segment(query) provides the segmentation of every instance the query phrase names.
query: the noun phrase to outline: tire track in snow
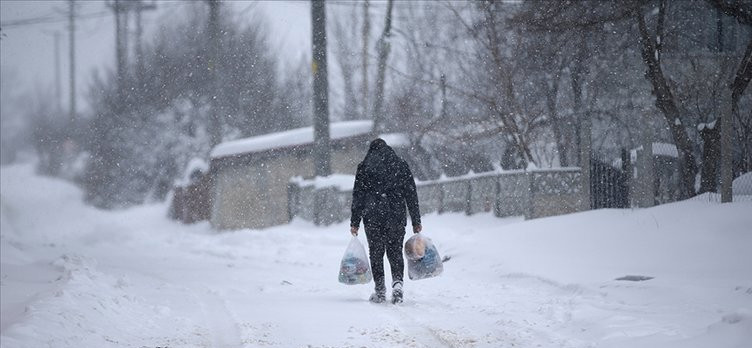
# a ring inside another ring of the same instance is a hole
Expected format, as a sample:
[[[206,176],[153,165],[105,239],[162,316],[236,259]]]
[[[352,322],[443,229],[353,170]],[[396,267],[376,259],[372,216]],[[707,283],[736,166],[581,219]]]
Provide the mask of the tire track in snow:
[[[438,348],[442,347],[447,348],[459,348],[462,346],[456,346],[443,338],[432,328],[419,322],[397,305],[390,308],[397,314],[391,315],[397,318],[400,323],[400,328],[404,329],[408,335],[416,339],[416,341],[426,347],[434,348]]]
[[[212,347],[223,348],[242,347],[239,329],[229,310],[226,305],[226,300],[224,300],[218,292],[207,287],[201,296],[193,293],[204,316],[203,320],[210,335]]]

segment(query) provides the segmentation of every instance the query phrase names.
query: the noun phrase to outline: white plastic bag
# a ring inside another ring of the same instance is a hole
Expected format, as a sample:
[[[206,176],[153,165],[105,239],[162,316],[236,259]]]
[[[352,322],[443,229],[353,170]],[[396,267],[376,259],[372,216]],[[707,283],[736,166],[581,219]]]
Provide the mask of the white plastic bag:
[[[404,251],[408,268],[408,275],[411,280],[418,280],[437,276],[441,274],[443,270],[443,266],[442,259],[432,241],[421,233],[417,233],[408,239],[405,244]]]
[[[353,237],[348,246],[342,259],[339,274],[339,282],[349,285],[364,284],[369,283],[372,279],[372,274],[368,257],[366,253],[365,249],[357,237],[353,236]]]

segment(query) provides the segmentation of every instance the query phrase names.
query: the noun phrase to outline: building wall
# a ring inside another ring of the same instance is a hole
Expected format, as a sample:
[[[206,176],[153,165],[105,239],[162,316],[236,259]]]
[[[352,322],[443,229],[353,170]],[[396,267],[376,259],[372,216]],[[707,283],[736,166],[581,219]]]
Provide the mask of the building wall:
[[[219,229],[263,228],[287,223],[291,219],[288,187],[290,178],[296,176],[313,177],[314,171],[313,160],[310,154],[301,155],[290,150],[274,156],[259,156],[239,165],[224,166],[216,171],[212,216],[210,220],[213,227]],[[365,155],[365,147],[342,146],[332,150],[332,173],[354,174],[358,164]]]
[[[361,147],[347,147],[335,149],[332,154],[332,173],[349,174],[355,174],[358,165],[363,159],[367,151],[367,144]]]
[[[283,155],[239,166],[228,167],[218,170],[214,195],[214,206],[211,222],[212,226],[219,229],[260,228],[281,224],[289,221],[289,216],[287,208],[287,184],[291,176],[311,176],[313,165],[311,157],[300,158],[292,155]]]

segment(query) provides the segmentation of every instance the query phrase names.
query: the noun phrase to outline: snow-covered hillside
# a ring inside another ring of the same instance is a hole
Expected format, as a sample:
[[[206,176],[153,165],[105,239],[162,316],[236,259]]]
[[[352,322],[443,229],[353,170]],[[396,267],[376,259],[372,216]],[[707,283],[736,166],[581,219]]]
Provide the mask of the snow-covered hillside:
[[[204,223],[185,227],[165,218],[166,205],[154,205],[113,212],[98,211],[83,204],[81,191],[62,181],[35,176],[30,165],[2,167],[1,283],[0,288],[2,315],[0,343],[3,347],[593,347],[750,347],[752,333],[752,202],[725,204],[691,201],[638,210],[601,210],[537,220],[497,219],[490,215],[430,215],[424,218],[424,233],[433,239],[442,254],[451,256],[439,278],[406,282],[403,305],[374,305],[367,301],[372,285],[346,286],[336,282],[340,258],[351,237],[346,224],[318,228],[300,221],[266,230],[217,233]],[[644,281],[614,280],[626,276],[654,277]]]

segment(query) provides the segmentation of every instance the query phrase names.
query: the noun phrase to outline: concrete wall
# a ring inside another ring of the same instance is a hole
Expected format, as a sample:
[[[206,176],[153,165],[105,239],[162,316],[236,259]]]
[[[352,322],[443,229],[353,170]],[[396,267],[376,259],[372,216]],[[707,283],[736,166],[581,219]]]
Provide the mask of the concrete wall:
[[[577,170],[562,170],[560,171],[542,171],[530,173],[530,204],[529,213],[525,215],[531,218],[535,218],[565,214],[576,212],[581,210],[583,197],[581,190],[581,173]]]
[[[312,175],[313,162],[311,158],[298,158],[294,156],[279,156],[244,165],[228,167],[217,171],[214,195],[214,202],[211,223],[217,229],[261,228],[286,223],[290,220],[287,201],[288,191],[288,180],[291,175]]]
[[[417,183],[417,190],[421,214],[451,212],[464,212],[469,215],[493,211],[497,217],[518,216],[534,218],[571,213],[581,210],[583,197],[579,169],[564,169],[521,172],[507,172],[489,175],[480,175]],[[351,190],[341,190],[334,187],[326,187],[315,189],[312,185],[292,183],[290,187],[290,211],[295,212],[295,216],[319,224],[330,224],[350,219]]]
[[[420,208],[422,214],[426,214],[436,212],[440,212],[442,208],[442,203],[443,191],[440,184],[425,184],[417,186],[417,191]]]
[[[457,181],[448,181],[441,184],[440,186],[442,193],[442,202],[440,210],[441,213],[448,212],[467,212],[471,180],[459,180]]]
[[[367,144],[364,144],[363,148],[350,147],[335,149],[332,153],[331,166],[332,164],[332,173],[351,174],[355,174],[358,164],[362,161],[366,154]]]
[[[495,211],[496,200],[496,196],[498,193],[498,180],[496,176],[490,176],[488,177],[481,177],[469,180],[469,196],[468,200],[467,213],[470,214]]]
[[[525,172],[514,172],[498,176],[497,180],[498,184],[496,199],[495,215],[499,217],[516,216],[527,216],[531,213],[529,211],[530,199],[530,180],[529,175]]]
[[[289,181],[292,176],[313,177],[313,161],[311,155],[290,151],[271,156],[260,155],[256,158],[247,154],[244,162],[233,165],[225,165],[216,169],[212,211],[210,222],[215,229],[263,228],[289,222],[292,216],[298,216],[311,221],[326,221],[324,214],[315,215],[316,211],[303,209],[304,206],[319,206],[324,212],[337,209],[338,205],[332,206],[332,192],[313,192],[313,188],[289,188]],[[333,148],[331,162],[333,173],[354,174],[358,164],[365,155],[367,142],[362,147],[352,146],[341,146]],[[290,198],[300,203],[293,205],[289,204]],[[332,216],[340,216],[336,212]]]

